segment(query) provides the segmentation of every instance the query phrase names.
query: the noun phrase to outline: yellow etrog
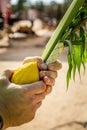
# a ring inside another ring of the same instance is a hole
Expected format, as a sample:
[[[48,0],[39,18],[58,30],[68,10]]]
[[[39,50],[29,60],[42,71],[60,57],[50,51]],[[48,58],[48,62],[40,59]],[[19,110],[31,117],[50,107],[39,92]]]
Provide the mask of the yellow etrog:
[[[31,62],[24,64],[17,68],[14,72],[12,76],[11,81],[12,82],[16,84],[26,84],[34,82],[39,80],[39,71],[37,66],[37,62]]]

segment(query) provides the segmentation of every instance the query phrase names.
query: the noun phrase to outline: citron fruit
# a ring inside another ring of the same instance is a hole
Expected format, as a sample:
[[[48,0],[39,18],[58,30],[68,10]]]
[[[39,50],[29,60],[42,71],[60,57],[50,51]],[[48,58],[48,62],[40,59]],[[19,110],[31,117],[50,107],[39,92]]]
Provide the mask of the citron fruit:
[[[16,84],[28,84],[39,80],[39,71],[37,66],[37,62],[28,62],[30,63],[26,63],[17,68],[14,72],[12,76],[11,81],[12,82]]]

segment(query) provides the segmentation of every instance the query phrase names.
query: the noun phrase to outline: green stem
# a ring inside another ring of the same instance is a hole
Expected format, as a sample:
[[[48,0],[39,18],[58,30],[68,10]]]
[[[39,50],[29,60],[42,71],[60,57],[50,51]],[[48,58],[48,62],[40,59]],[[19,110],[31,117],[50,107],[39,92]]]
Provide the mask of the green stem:
[[[69,8],[62,19],[55,31],[48,42],[44,51],[42,55],[43,62],[44,60],[46,62],[50,55],[54,49],[56,45],[61,38],[64,32],[69,25],[72,21],[73,19],[76,15],[79,9],[83,4],[85,0],[73,0],[73,1],[70,6]]]

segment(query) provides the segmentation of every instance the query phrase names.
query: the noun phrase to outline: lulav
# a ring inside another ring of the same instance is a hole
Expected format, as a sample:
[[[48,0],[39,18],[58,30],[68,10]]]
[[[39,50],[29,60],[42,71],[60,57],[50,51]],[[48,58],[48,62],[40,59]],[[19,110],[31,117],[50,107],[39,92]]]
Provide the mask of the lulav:
[[[56,45],[61,43],[60,40],[62,38],[63,34],[66,29],[70,24],[76,15],[79,9],[84,3],[85,0],[73,0],[73,1],[70,6],[69,8],[60,22],[55,31],[48,42],[42,55],[42,59],[46,62],[50,55],[51,55],[52,51],[55,51],[55,49],[54,49]]]

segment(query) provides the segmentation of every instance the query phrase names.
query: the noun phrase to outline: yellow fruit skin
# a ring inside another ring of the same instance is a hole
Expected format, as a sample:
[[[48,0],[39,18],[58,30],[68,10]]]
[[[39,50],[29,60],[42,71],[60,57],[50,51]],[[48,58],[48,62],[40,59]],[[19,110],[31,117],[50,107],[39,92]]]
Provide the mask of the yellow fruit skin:
[[[12,76],[11,81],[12,82],[16,84],[28,84],[39,80],[39,71],[37,66],[37,62],[30,62],[25,64],[24,64],[15,70],[15,71]]]

